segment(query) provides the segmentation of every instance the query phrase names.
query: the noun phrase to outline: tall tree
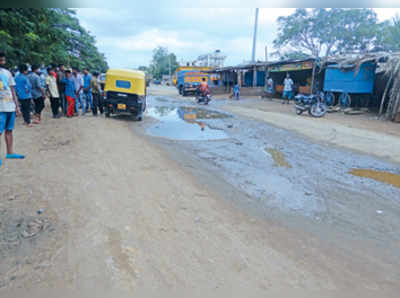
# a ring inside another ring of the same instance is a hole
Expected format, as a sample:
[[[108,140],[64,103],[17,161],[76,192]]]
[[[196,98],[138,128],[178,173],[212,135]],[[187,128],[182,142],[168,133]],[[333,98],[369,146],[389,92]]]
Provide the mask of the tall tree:
[[[274,56],[278,56],[280,61],[287,60],[300,60],[310,58],[311,56],[300,51],[288,51],[282,52],[278,51],[271,54]]]
[[[168,49],[164,47],[157,47],[157,48],[153,50],[153,56],[152,61],[150,67],[150,73],[156,78],[160,79],[163,76],[161,75],[165,75],[169,74],[169,70],[171,69],[171,73],[172,75],[179,66],[176,56],[174,53],[168,53]]]
[[[377,30],[379,29],[376,13],[371,9],[351,9],[334,8],[330,9],[298,9],[291,15],[278,18],[278,35],[274,42],[274,46],[279,49],[285,49],[291,51],[300,51],[315,57],[327,56],[334,54],[351,51],[356,52],[363,52],[371,49],[375,46]]]
[[[379,49],[380,49],[388,51],[400,51],[400,16],[396,15],[391,21],[389,21],[382,23],[380,34],[378,34],[377,39],[378,37]]]
[[[82,27],[80,25],[74,11],[70,9],[50,8],[35,9],[29,8],[21,8],[13,9],[0,9],[0,49],[7,53],[9,64],[14,66],[20,63],[41,63],[45,64],[54,63],[62,63],[83,68],[87,67],[92,70],[105,71],[108,67],[104,55],[99,52],[95,45],[95,40],[93,36]]]

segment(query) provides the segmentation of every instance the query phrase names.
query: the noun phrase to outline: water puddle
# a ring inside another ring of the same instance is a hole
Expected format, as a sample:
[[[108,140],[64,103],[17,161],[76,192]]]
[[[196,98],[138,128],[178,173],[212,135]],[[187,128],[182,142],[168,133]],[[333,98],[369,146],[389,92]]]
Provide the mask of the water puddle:
[[[183,107],[179,107],[177,112],[181,115],[191,115],[196,119],[221,119],[231,117],[231,116],[220,112],[208,110],[203,108]]]
[[[274,166],[277,167],[283,167],[290,168],[292,167],[287,161],[285,158],[284,154],[280,151],[276,149],[270,148],[265,148],[265,151],[269,153],[274,161]]]
[[[369,178],[378,181],[393,185],[394,186],[400,188],[400,175],[388,172],[368,169],[352,169],[349,173],[356,176],[365,178]]]
[[[223,130],[214,129],[210,127],[205,123],[198,119],[207,119],[224,118],[229,116],[221,113],[200,108],[180,107],[157,106],[155,107],[149,107],[147,111],[148,115],[159,120],[159,123],[147,129],[147,133],[153,136],[162,137],[177,140],[216,140],[229,138]]]
[[[156,97],[155,99],[160,102],[169,102],[168,99],[161,97]]]

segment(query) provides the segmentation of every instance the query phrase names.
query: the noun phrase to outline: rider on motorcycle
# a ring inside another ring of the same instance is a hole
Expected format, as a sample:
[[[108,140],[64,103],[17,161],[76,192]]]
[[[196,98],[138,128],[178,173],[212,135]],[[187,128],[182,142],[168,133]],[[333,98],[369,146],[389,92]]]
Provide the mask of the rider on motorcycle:
[[[208,84],[206,80],[206,78],[202,78],[202,82],[200,84],[200,91],[202,96],[206,96],[210,93]]]

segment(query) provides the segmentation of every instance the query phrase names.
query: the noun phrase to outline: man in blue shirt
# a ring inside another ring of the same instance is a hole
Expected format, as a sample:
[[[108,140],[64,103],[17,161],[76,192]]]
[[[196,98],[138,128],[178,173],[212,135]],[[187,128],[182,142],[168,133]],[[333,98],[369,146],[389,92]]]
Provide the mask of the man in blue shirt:
[[[27,76],[28,68],[26,64],[22,64],[18,66],[19,72],[15,79],[16,85],[15,89],[18,97],[21,108],[21,110],[24,120],[25,126],[32,127],[30,116],[32,93],[31,95],[32,86]]]
[[[74,116],[75,108],[75,94],[76,96],[75,90],[75,86],[73,78],[72,80],[72,75],[70,70],[66,70],[68,71],[65,71],[65,78],[63,78],[62,82],[65,86],[65,94],[68,105],[67,110],[67,117],[69,118]]]
[[[91,74],[89,72],[88,68],[86,68],[84,69],[83,86],[83,95],[84,93],[86,111],[87,113],[89,106],[91,110],[93,109],[92,102],[92,97],[90,85],[91,78]]]

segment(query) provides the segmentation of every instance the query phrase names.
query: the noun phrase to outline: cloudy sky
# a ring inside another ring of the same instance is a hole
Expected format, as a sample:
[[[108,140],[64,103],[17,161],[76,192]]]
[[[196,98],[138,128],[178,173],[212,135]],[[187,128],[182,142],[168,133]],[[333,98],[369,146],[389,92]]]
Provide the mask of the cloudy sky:
[[[170,7],[164,6],[151,6],[138,8],[128,7],[122,9],[108,8],[76,8],[78,18],[83,26],[96,36],[98,48],[106,55],[110,67],[137,67],[141,65],[148,65],[151,60],[153,49],[158,46],[163,46],[177,55],[179,61],[185,61],[194,60],[198,56],[219,49],[227,56],[225,65],[234,65],[250,59],[251,53],[255,8],[182,8]],[[272,52],[272,42],[276,34],[276,18],[292,13],[295,9],[287,8],[260,8],[256,56],[257,60],[263,60],[265,56],[264,51],[265,45]],[[380,20],[391,19],[396,13],[400,13],[400,8],[377,8],[376,11]]]

